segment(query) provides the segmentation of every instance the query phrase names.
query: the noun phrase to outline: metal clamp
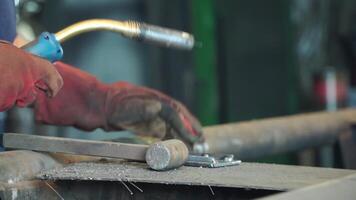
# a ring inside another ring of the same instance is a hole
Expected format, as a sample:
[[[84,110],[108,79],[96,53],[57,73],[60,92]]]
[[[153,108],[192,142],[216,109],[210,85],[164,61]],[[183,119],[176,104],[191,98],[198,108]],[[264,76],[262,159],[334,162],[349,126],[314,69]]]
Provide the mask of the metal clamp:
[[[213,157],[207,154],[206,154],[202,156],[194,155],[189,155],[187,160],[184,165],[188,166],[199,167],[215,168],[231,166],[242,164],[240,163],[243,161],[239,160],[234,160],[234,155],[230,154],[219,157],[220,158]]]

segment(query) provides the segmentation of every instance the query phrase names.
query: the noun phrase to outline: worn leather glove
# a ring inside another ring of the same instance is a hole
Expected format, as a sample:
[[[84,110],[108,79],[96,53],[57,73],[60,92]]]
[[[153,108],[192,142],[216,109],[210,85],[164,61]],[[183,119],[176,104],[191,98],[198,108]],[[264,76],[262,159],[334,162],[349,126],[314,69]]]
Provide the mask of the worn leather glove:
[[[58,62],[54,64],[63,78],[64,85],[55,98],[49,99],[41,94],[35,104],[36,120],[44,123],[60,125],[68,125],[77,127],[86,130],[92,130],[98,128],[102,128],[108,131],[113,130],[129,130],[141,135],[152,136],[165,139],[170,138],[177,138],[191,144],[202,139],[201,127],[199,123],[182,104],[159,92],[148,88],[136,86],[125,82],[119,82],[112,84],[105,84],[99,81],[93,76],[78,69],[62,63]]]
[[[63,85],[63,81],[60,75],[51,63],[38,57],[32,55],[20,49],[5,41],[0,41],[0,107],[0,111],[4,111],[15,105],[20,107],[24,107],[34,102],[38,94],[41,93],[46,97],[54,97]]]

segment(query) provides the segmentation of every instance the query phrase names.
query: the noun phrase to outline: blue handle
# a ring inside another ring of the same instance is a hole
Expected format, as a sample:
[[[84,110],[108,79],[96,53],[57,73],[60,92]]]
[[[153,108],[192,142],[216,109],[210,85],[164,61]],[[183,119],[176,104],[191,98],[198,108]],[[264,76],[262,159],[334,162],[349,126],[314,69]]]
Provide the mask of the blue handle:
[[[54,62],[62,59],[63,55],[63,50],[60,44],[57,40],[54,34],[48,33],[49,32],[44,32],[40,34],[40,35],[37,39],[24,46],[23,49],[33,54],[50,61],[50,62]]]

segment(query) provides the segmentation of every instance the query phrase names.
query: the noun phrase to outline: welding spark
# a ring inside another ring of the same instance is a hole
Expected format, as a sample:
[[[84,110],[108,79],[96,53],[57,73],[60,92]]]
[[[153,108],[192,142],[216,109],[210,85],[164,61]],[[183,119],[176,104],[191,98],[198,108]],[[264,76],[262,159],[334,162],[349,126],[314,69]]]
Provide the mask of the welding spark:
[[[128,184],[125,184],[121,179],[120,181],[129,192],[131,196],[132,194],[133,196],[133,193],[131,189],[126,185]]]
[[[46,182],[48,181],[44,181],[47,186],[56,193],[58,197],[62,200],[64,200],[64,198],[54,189],[51,185]]]
[[[212,195],[216,195],[215,194],[211,186],[209,184],[208,186],[212,194]]]
[[[128,182],[129,183],[138,190],[139,190],[142,194],[143,190],[135,184],[127,180]]]

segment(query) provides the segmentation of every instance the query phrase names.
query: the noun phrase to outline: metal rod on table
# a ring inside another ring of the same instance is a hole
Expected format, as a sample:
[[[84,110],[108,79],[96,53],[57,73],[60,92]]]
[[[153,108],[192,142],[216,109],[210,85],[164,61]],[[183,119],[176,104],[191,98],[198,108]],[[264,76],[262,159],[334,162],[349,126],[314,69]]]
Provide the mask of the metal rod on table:
[[[212,126],[204,128],[205,137],[206,139],[204,143],[195,144],[194,149],[195,153],[207,153],[224,154],[229,153],[233,154],[239,159],[254,158],[266,155],[269,155],[308,148],[317,147],[335,142],[339,135],[350,129],[350,125],[356,122],[356,109],[348,109],[330,113],[328,112],[319,112],[266,119]]]
[[[145,161],[146,152],[148,148],[148,145],[132,144],[114,142],[82,140],[80,139],[64,138],[44,136],[32,135],[13,133],[8,133],[3,135],[4,139],[4,147],[12,149],[19,149],[40,151],[47,152],[53,152],[74,154],[105,157],[125,159],[133,160],[138,161]]]

